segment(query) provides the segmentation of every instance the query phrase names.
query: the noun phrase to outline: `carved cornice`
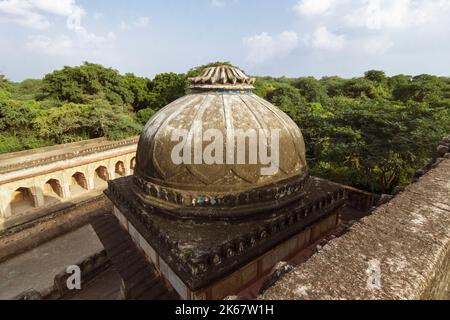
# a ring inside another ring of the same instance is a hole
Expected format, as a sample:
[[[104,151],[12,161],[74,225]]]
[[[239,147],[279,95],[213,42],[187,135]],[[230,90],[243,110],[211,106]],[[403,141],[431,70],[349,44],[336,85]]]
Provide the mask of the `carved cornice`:
[[[155,183],[149,182],[136,175],[133,176],[133,182],[137,189],[137,193],[141,196],[141,200],[151,206],[156,206],[164,208],[169,214],[180,218],[237,219],[245,217],[285,205],[302,197],[308,187],[309,177],[309,172],[307,168],[304,173],[292,178],[266,186],[234,193],[214,192],[201,192],[195,193],[159,185]]]

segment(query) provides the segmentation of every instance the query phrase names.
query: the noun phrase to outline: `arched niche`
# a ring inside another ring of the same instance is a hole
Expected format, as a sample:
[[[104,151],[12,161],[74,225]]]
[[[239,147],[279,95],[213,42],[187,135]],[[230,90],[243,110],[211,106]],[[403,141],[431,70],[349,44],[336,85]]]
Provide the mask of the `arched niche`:
[[[76,172],[76,173],[72,175],[70,182],[70,187],[69,185],[70,191],[72,196],[75,196],[84,192],[88,190],[88,186],[86,178],[84,174],[80,172]]]
[[[36,202],[30,188],[23,187],[16,189],[13,193],[11,197],[10,205],[11,209],[11,214],[14,215],[20,214],[33,209],[37,207]]]
[[[94,188],[102,188],[106,186],[109,179],[109,174],[107,168],[104,166],[100,166],[95,170],[94,177]]]
[[[59,181],[60,180],[54,179],[50,179],[44,184],[43,189],[44,201],[45,205],[56,202],[59,202],[63,197],[63,190]]]
[[[124,177],[126,173],[125,169],[125,165],[124,165],[123,161],[118,161],[115,165],[115,174],[120,177]]]

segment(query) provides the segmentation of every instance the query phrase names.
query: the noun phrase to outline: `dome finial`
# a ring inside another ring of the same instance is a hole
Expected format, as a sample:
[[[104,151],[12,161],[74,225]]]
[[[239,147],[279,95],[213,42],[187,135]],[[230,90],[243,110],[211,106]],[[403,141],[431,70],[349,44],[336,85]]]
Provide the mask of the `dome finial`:
[[[255,82],[255,78],[251,78],[246,75],[243,71],[236,67],[229,65],[220,65],[206,68],[201,75],[197,77],[189,78],[189,80],[191,83],[191,88],[204,89],[213,89],[236,90],[249,90],[254,89],[253,84]]]

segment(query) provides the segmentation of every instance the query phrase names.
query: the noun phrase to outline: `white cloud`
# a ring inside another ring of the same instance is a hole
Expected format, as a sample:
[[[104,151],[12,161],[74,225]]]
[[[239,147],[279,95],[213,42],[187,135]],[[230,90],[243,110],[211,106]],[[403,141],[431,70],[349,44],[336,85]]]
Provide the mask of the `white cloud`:
[[[134,26],[139,27],[147,27],[149,23],[149,18],[147,17],[140,17],[135,21],[133,22]]]
[[[272,36],[265,32],[255,36],[247,37],[242,39],[244,45],[248,50],[248,54],[247,59],[251,62],[257,64],[276,58],[282,58],[291,53],[299,44],[299,39],[297,33],[290,31],[285,31],[277,35]]]
[[[308,37],[309,43],[311,47],[320,49],[337,50],[342,48],[344,44],[345,39],[343,35],[337,35],[331,32],[324,26],[320,26],[314,31],[312,35]]]
[[[121,21],[120,26],[120,30],[125,31],[131,29],[131,28],[130,24],[126,23],[125,21]]]
[[[135,20],[131,22],[129,22],[121,21],[120,28],[123,31],[129,30],[133,28],[144,28],[148,26],[150,21],[151,20],[147,17],[140,17]]]
[[[93,57],[97,55],[101,55],[106,50],[112,50],[116,37],[114,33],[110,32],[107,36],[97,36],[91,33],[87,33],[85,34],[81,33],[74,36],[62,35],[54,37],[50,37],[45,35],[30,36],[26,46],[29,50],[42,53],[53,56],[77,56],[81,55],[85,56],[87,55]]]
[[[51,38],[47,36],[41,35],[36,36],[32,36],[26,46],[29,50],[34,51],[42,52],[51,55],[69,55],[72,50],[74,46],[74,43],[72,38],[68,36],[60,36],[55,38]]]
[[[450,11],[450,1],[446,0],[364,0],[362,5],[345,16],[347,23],[352,27],[365,27],[372,30],[377,30],[391,28],[405,28],[416,25],[420,25],[438,20],[437,18]]]
[[[392,40],[387,36],[376,36],[378,37],[373,37],[365,39],[362,46],[365,51],[371,54],[382,54],[387,52],[394,44]]]
[[[58,30],[58,35],[50,35],[45,33],[29,36],[29,40],[26,46],[28,50],[44,53],[50,55],[76,55],[83,51],[90,52],[96,52],[102,48],[110,47],[115,39],[115,35],[111,32],[105,36],[99,36],[87,30],[82,24],[82,19],[85,14],[84,9],[74,0],[0,0],[0,19],[15,23],[24,26],[42,31],[49,31],[52,26],[51,19],[55,16],[66,18],[66,33]]]
[[[63,16],[79,16],[84,14],[83,8],[77,5],[75,0],[34,0],[30,1],[22,0],[24,1],[16,0],[12,2],[28,2],[32,4],[36,8],[45,12],[51,13]]]
[[[104,14],[100,12],[97,12],[96,14],[95,12],[93,16],[95,20],[101,20],[105,18]]]
[[[31,3],[27,1],[16,1],[11,0],[7,1],[0,1],[0,19],[4,21],[9,22],[15,23],[23,26],[40,30],[44,30],[50,28],[50,22],[42,14],[35,12],[31,10],[33,7]]]
[[[300,0],[293,8],[294,11],[299,15],[318,15],[325,14],[331,10],[336,4],[336,0]]]
[[[223,0],[211,0],[210,2],[212,6],[217,7],[224,7],[225,5],[225,1]]]
[[[313,16],[313,19],[301,19],[302,28],[315,30],[301,35],[302,40],[308,47],[332,50],[343,49],[344,45],[353,52],[382,54],[393,48],[395,43],[400,41],[404,43],[407,38],[400,35],[405,32],[417,32],[411,29],[420,25],[419,34],[432,34],[448,25],[448,19],[450,11],[450,0],[338,0],[299,0],[293,9],[300,17]],[[339,34],[335,34],[329,30],[339,30]]]
[[[81,27],[81,18],[85,13],[82,7],[78,6],[74,0],[2,0],[0,3],[0,14],[2,19],[16,23],[23,26],[40,30],[47,30],[51,25],[47,15],[57,15],[67,18],[67,27],[72,30],[77,29]]]
[[[225,7],[228,3],[233,2],[233,3],[237,3],[240,1],[238,0],[210,0],[210,5],[213,7],[220,8]]]

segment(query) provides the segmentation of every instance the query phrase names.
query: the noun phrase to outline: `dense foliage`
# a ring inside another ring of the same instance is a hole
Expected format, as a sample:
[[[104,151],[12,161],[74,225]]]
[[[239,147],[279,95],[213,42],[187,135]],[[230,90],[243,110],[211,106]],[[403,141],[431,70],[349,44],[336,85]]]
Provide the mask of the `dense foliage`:
[[[436,142],[450,130],[450,78],[422,75],[417,76],[399,75],[388,78],[382,71],[372,70],[365,73],[364,77],[345,79],[338,77],[324,77],[319,80],[312,77],[292,78],[258,77],[255,93],[275,104],[288,114],[300,127],[305,137],[308,161],[313,174],[375,192],[390,192],[396,185],[408,183],[414,170],[424,165],[432,156]],[[87,63],[77,67],[65,67],[45,76],[42,80],[27,80],[13,84],[0,74],[0,153],[8,152],[105,136],[111,139],[119,139],[138,134],[151,116],[162,107],[189,92],[186,78],[198,75],[206,66],[221,64],[216,62],[189,70],[186,74],[165,73],[156,75],[153,80],[129,74],[121,75],[115,70],[95,64]]]
[[[381,71],[372,70],[365,73],[364,78],[344,79],[337,77],[325,77],[319,80],[312,78],[287,79],[261,78],[257,83],[257,93],[281,108],[300,126],[307,142],[307,158],[313,174],[324,177],[370,191],[382,193],[391,191],[396,185],[408,183],[414,171],[427,163],[433,154],[437,142],[446,134],[450,132],[450,78],[422,75],[414,77],[403,75],[388,77]]]

